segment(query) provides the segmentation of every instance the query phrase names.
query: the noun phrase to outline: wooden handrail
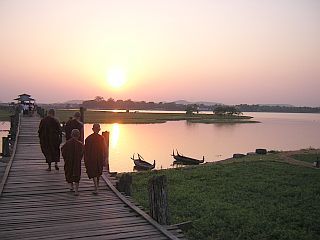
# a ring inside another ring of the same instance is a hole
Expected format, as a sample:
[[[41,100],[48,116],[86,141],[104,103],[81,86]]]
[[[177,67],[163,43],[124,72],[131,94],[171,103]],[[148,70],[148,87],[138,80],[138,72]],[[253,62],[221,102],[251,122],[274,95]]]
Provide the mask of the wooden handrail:
[[[139,208],[125,198],[125,196],[120,193],[113,185],[104,172],[102,175],[102,177],[103,179],[111,190],[117,195],[119,199],[123,202],[134,211],[145,219],[158,230],[167,237],[172,240],[179,240],[179,238],[174,235],[153,219],[147,214]]]
[[[15,154],[17,146],[17,145],[19,134],[21,122],[21,114],[19,114],[19,119],[18,124],[17,131],[15,139],[15,141],[13,149],[12,154],[8,163],[6,167],[6,169],[2,178],[2,180],[0,184],[0,197],[2,196],[3,190],[5,185],[11,168]]]

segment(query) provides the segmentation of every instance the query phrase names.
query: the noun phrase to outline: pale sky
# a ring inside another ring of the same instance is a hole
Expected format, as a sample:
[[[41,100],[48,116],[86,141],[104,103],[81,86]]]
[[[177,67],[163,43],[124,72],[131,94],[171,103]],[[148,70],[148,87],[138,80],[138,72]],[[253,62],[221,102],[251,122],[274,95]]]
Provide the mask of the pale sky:
[[[320,106],[320,0],[314,0],[173,0],[154,1],[150,0],[109,0],[0,0],[0,80],[1,84],[0,101],[5,102],[10,101],[21,93],[29,93],[39,102],[60,102],[76,99],[92,99],[98,95],[108,98],[153,101],[172,101],[182,99],[192,101],[213,101],[227,104],[284,103],[300,106]],[[117,88],[107,81],[114,78],[117,83],[124,81],[123,85]]]

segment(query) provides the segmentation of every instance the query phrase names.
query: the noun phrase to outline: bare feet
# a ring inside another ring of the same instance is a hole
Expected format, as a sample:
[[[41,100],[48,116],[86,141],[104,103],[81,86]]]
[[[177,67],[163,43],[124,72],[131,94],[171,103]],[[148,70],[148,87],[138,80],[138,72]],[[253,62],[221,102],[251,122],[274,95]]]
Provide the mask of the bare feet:
[[[74,190],[74,188],[73,183],[70,183],[69,185],[69,189],[72,193]]]
[[[47,167],[46,171],[51,171],[51,163],[48,163],[48,169]]]

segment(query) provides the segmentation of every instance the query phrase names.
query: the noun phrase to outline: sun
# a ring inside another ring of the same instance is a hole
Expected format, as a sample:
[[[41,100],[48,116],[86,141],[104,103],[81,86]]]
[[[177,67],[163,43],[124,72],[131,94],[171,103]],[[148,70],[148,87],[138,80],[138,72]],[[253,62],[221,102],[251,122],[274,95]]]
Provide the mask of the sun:
[[[109,69],[107,73],[107,81],[110,86],[114,88],[118,88],[122,87],[125,84],[126,80],[126,73],[123,68],[117,67],[113,67]]]

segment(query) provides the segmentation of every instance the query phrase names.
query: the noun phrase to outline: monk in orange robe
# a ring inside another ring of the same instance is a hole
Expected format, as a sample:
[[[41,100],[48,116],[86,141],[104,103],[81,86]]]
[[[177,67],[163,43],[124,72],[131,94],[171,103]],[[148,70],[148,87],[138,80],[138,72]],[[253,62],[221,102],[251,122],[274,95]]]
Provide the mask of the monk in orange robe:
[[[81,173],[81,160],[83,156],[84,152],[84,146],[81,141],[78,140],[80,136],[80,131],[77,129],[73,129],[71,133],[72,138],[67,141],[62,147],[61,149],[63,158],[65,163],[64,164],[65,176],[66,180],[70,185],[70,191],[74,191],[76,196],[78,195],[79,181],[80,181]],[[75,184],[75,188],[74,190],[74,185],[72,184]]]
[[[47,171],[51,171],[51,163],[55,161],[55,170],[59,170],[58,164],[56,163],[60,162],[60,145],[62,141],[62,132],[59,121],[54,117],[55,115],[55,110],[51,108],[48,112],[48,116],[42,119],[40,123],[38,132],[40,140],[41,149],[46,159],[47,165],[48,163],[48,167]]]
[[[71,139],[71,133],[73,129],[78,129],[80,132],[80,136],[78,140],[80,140],[83,144],[84,139],[84,135],[83,124],[80,120],[80,116],[81,116],[79,112],[76,112],[74,115],[73,119],[69,120],[66,124],[65,126],[66,140],[69,141],[67,140]]]
[[[93,179],[94,187],[93,195],[94,194],[98,194],[99,183],[99,179],[102,174],[103,168],[105,164],[107,147],[103,136],[99,135],[99,131],[101,130],[99,124],[94,124],[92,129],[93,133],[86,138],[85,143],[85,150],[84,159],[87,172],[89,179]]]

